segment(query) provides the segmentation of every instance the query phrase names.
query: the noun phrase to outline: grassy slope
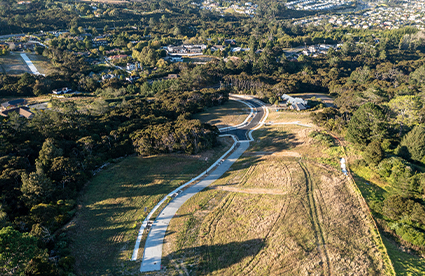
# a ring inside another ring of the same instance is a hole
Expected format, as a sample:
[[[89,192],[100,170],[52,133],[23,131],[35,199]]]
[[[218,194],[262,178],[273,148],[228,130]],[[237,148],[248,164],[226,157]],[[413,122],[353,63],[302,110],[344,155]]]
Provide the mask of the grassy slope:
[[[425,275],[425,259],[417,255],[413,254],[407,253],[390,238],[386,237],[385,235],[381,235],[388,252],[388,254],[393,264],[396,274],[409,276],[418,275]],[[382,202],[386,192],[387,184],[380,179],[378,175],[366,167],[361,167],[351,166],[356,183],[362,194],[369,206]]]
[[[148,212],[167,194],[177,187],[186,182],[204,170],[229,148],[231,141],[227,137],[222,146],[198,156],[177,155],[163,155],[148,157],[129,157],[114,165],[110,166],[94,177],[86,188],[81,199],[81,207],[74,222],[69,226],[70,236],[73,241],[71,248],[76,258],[76,269],[79,275],[101,275],[109,272],[113,274],[119,271],[134,271],[139,264],[133,262],[129,262],[140,225],[147,213],[143,212],[146,206]],[[207,156],[209,161],[204,161]]]
[[[213,184],[210,190],[203,191],[184,204],[169,226],[163,258],[169,276],[178,273],[221,275],[296,275],[319,274],[327,270],[336,275],[343,275],[352,272],[358,275],[374,274],[379,275],[386,274],[379,252],[358,202],[339,171],[329,166],[318,165],[315,161],[324,156],[329,159],[339,158],[328,154],[333,150],[322,151],[320,145],[312,144],[307,137],[309,129],[291,126],[261,128],[253,134],[258,139],[250,150],[243,155],[222,178]],[[258,194],[228,192],[212,188],[219,186],[230,186],[234,189],[247,187],[259,190]],[[303,167],[307,174],[301,174],[303,170],[298,163],[299,157],[294,157],[293,152],[301,153],[304,157],[309,152],[309,158]],[[289,192],[287,195],[277,195],[261,194],[265,189],[278,189]],[[322,244],[324,239],[326,246],[316,247],[317,243]]]
[[[231,100],[224,104],[224,105],[212,107],[201,113],[195,115],[194,118],[200,120],[205,123],[209,123],[218,127],[222,127],[240,124],[245,120],[246,116],[250,113],[250,109],[244,104],[240,103],[236,101],[231,101]]]

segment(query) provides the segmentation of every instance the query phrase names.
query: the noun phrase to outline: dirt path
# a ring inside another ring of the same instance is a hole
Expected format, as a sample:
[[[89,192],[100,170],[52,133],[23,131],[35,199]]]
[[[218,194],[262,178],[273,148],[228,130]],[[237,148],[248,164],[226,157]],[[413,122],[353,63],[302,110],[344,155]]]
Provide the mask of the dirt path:
[[[225,191],[241,193],[254,194],[261,194],[280,195],[284,195],[288,193],[285,191],[280,190],[276,189],[265,189],[251,188],[251,189],[223,186],[217,186],[215,187],[210,188],[212,189],[216,189]]]
[[[308,196],[308,206],[313,225],[315,229],[315,233],[317,241],[317,246],[321,256],[322,260],[322,264],[324,275],[332,275],[330,262],[329,255],[327,251],[326,244],[322,228],[320,224],[318,212],[318,208],[317,208],[314,196],[314,189],[310,174],[307,167],[304,163],[300,161],[299,163],[302,170],[305,176],[307,188],[306,192]]]

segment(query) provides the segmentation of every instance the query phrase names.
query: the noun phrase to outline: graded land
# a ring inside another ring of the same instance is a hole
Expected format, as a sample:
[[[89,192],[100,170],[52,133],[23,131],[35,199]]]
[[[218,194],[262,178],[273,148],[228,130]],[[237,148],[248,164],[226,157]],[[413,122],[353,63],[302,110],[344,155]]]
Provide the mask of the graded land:
[[[20,75],[26,73],[33,74],[29,68],[18,52],[11,52],[8,54],[0,57],[0,72],[5,74],[16,75]],[[47,74],[51,66],[49,59],[43,56],[31,53],[25,53],[32,62],[37,69],[41,74]]]
[[[141,263],[130,261],[138,231],[144,218],[161,199],[170,192],[199,174],[207,168],[229,148],[234,140],[227,138],[220,138],[221,145],[214,149],[192,156],[181,154],[160,155],[147,157],[138,157],[134,156],[125,158],[114,165],[110,165],[98,174],[86,185],[79,203],[79,209],[75,218],[67,227],[72,242],[70,247],[76,260],[75,268],[78,275],[113,275],[129,273],[136,273]],[[139,252],[143,253],[142,243]],[[146,206],[148,211],[143,211]]]
[[[166,238],[163,255],[164,275],[188,274],[193,275],[372,275],[393,275],[393,271],[385,248],[362,200],[350,179],[341,173],[339,166],[339,158],[343,156],[343,150],[338,145],[324,146],[307,135],[313,129],[294,125],[281,125],[261,128],[253,133],[255,140],[250,148],[222,178],[184,204],[170,224]],[[281,112],[290,116],[292,112]]]
[[[25,62],[19,54],[20,53],[9,53],[9,54],[2,56],[0,56],[0,68],[3,74],[18,75],[26,73],[32,74],[30,73],[32,73],[28,66],[27,66]]]
[[[207,108],[204,112],[194,115],[193,117],[200,120],[204,123],[208,123],[216,126],[220,128],[225,127],[237,125],[243,122],[250,113],[250,108],[246,105],[237,101],[230,100],[223,105]]]

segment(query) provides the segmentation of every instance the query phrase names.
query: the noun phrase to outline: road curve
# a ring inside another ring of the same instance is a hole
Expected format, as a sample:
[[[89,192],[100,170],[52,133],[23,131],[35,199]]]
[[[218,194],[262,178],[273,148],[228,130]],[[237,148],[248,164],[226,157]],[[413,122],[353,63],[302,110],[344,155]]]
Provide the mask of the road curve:
[[[151,228],[145,243],[144,252],[140,269],[141,272],[157,271],[161,269],[161,263],[163,242],[168,225],[178,210],[186,201],[221,177],[237,160],[249,146],[250,139],[248,138],[249,134],[248,133],[263,123],[266,118],[263,118],[264,114],[264,110],[259,103],[253,100],[245,100],[255,107],[257,113],[254,113],[254,118],[246,126],[221,133],[236,135],[239,141],[232,154],[227,158],[221,161],[218,166],[213,170],[202,180],[186,189],[170,202],[161,212],[157,217]]]
[[[260,124],[260,122],[264,115],[264,109],[263,109],[261,104],[260,104],[256,101],[248,99],[242,99],[247,102],[253,107],[254,111],[254,118],[246,125],[237,128],[224,131],[221,132],[221,134],[228,134],[235,135],[238,139],[240,141],[249,141],[250,139],[248,136],[249,131],[253,129]]]

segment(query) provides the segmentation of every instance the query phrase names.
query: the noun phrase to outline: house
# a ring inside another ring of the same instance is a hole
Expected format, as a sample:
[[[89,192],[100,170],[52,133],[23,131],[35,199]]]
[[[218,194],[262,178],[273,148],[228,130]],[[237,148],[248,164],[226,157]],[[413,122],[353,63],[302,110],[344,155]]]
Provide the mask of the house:
[[[167,59],[171,62],[183,62],[183,58],[178,56],[173,56],[175,57],[170,57]]]
[[[281,96],[282,100],[287,103],[290,103],[292,105],[299,103],[304,105],[305,106],[307,105],[307,101],[306,101],[301,98],[299,98],[295,97],[295,98],[285,94]]]
[[[27,105],[27,100],[23,99],[17,99],[15,100],[14,100],[2,103],[1,105],[1,109],[0,110],[5,110],[14,108]]]
[[[225,39],[224,41],[226,45],[230,44],[231,45],[236,45],[236,40],[234,39]]]
[[[177,74],[168,74],[167,77],[163,78],[166,79],[174,79],[178,78],[179,75]]]
[[[201,47],[191,47],[193,48],[189,48],[187,49],[188,53],[202,53],[202,51]]]
[[[137,66],[136,68],[136,64],[128,63],[127,62],[126,68],[129,72],[130,71],[136,70]]]
[[[291,107],[293,109],[299,111],[305,110],[307,109],[306,106],[301,103],[294,103],[296,104],[292,104]]]
[[[52,90],[52,93],[56,95],[62,94],[66,94],[72,92],[72,89],[68,88],[69,87],[65,87],[61,89],[56,89]]]
[[[131,83],[136,79],[132,76],[128,76],[130,77],[126,77],[125,80]]]
[[[213,52],[218,50],[223,51],[226,47],[222,45],[215,45],[211,47],[211,51],[213,51]]]
[[[105,74],[107,75],[103,75],[102,78],[103,82],[105,80],[112,79],[116,77],[116,75],[112,74]]]
[[[125,58],[128,56],[126,55],[116,55],[108,57],[109,60],[118,59]]]
[[[5,110],[0,111],[0,116],[7,117],[9,116],[9,113],[15,112],[19,113],[20,116],[25,118],[30,119],[34,117],[34,113],[33,113],[26,107],[15,107],[17,108],[13,108]]]

